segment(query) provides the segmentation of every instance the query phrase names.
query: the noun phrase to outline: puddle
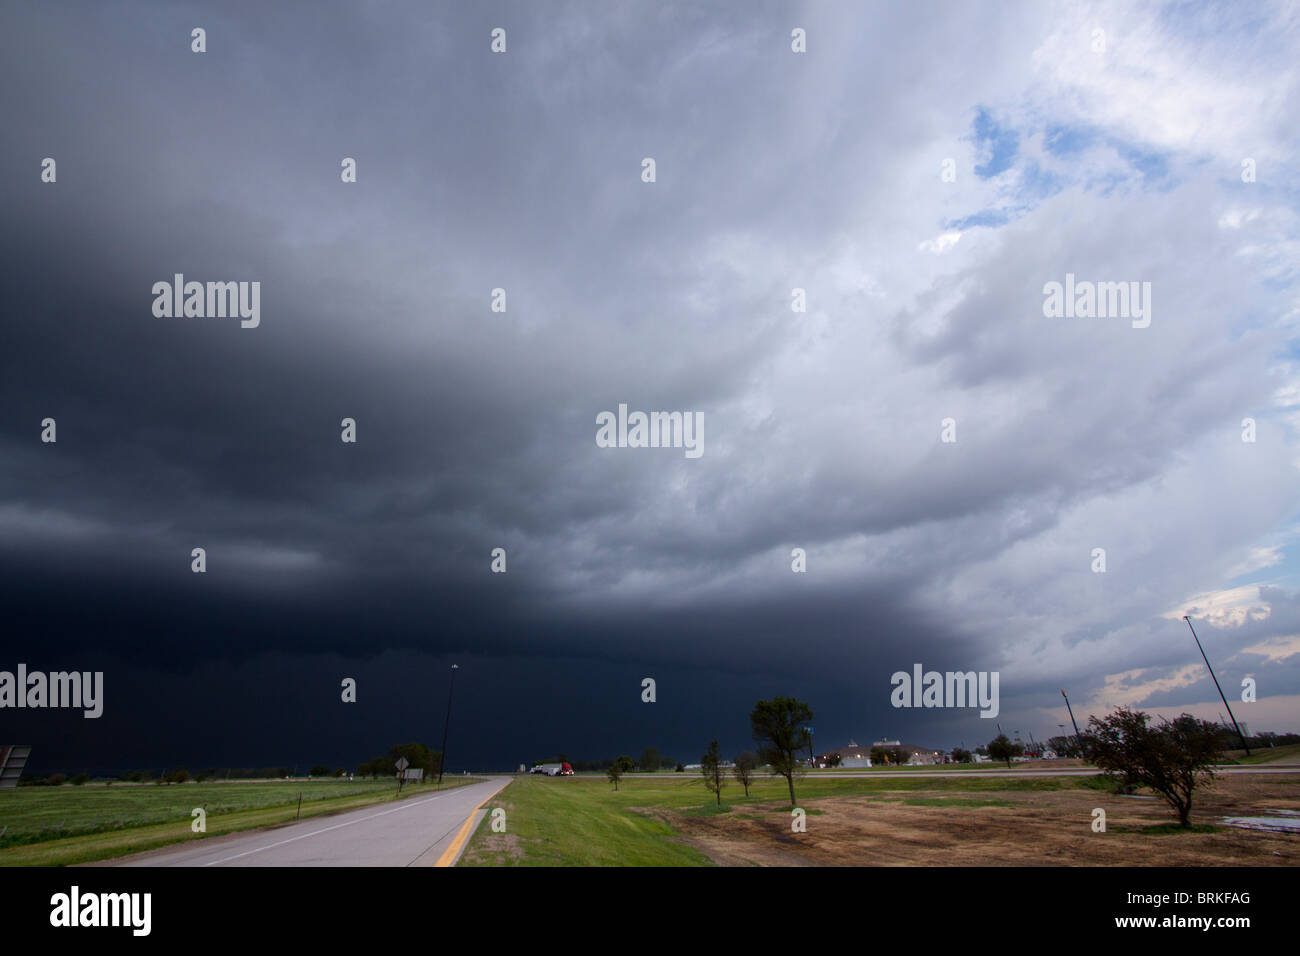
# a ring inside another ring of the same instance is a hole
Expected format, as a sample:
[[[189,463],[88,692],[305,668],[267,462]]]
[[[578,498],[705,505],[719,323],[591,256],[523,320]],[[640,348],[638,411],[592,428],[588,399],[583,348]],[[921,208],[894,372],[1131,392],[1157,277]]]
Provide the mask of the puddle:
[[[1223,817],[1221,822],[1227,825],[1248,829],[1300,834],[1300,811],[1274,810],[1267,811],[1267,815]]]

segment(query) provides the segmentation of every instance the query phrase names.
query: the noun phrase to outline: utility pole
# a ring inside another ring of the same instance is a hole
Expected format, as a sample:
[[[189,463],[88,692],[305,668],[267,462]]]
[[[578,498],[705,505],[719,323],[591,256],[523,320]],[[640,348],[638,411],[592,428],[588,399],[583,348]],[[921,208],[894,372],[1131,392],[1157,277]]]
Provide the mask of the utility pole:
[[[452,695],[454,691],[454,680],[458,665],[453,664],[451,668],[451,674],[449,690],[448,704],[444,728],[444,733],[442,743],[442,751],[440,755],[440,760],[438,782],[440,786],[446,765],[446,749],[447,739],[452,703]]]
[[[1250,756],[1250,749],[1221,688],[1192,624],[1188,616],[1184,614],[1183,619],[1187,622],[1213,680],[1228,711],[1243,747],[1246,756]]]

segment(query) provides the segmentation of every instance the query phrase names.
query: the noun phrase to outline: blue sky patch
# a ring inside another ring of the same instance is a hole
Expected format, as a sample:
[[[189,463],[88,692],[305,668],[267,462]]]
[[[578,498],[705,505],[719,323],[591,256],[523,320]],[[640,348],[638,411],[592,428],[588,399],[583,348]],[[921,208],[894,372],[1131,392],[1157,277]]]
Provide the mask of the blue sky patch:
[[[973,125],[974,139],[981,149],[986,150],[991,154],[988,162],[975,166],[974,171],[979,178],[988,179],[1010,168],[1018,149],[1019,137],[1016,131],[998,124],[987,109],[980,107],[977,112]]]

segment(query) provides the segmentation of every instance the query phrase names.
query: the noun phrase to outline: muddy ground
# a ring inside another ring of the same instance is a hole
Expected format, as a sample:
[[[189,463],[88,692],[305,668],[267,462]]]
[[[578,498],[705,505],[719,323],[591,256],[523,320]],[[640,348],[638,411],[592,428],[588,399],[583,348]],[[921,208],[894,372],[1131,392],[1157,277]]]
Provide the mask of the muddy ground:
[[[1185,866],[1296,865],[1300,862],[1300,835],[1246,830],[1218,825],[1224,815],[1252,815],[1278,809],[1300,811],[1300,780],[1294,777],[1221,777],[1193,799],[1192,825],[1218,827],[1214,832],[1170,832],[1148,829],[1177,821],[1162,799],[1137,799],[1089,789],[1037,792],[991,791],[958,795],[949,790],[828,797],[805,802],[807,832],[792,833],[790,807],[774,803],[739,805],[730,812],[711,816],[653,808],[638,811],[664,820],[719,865],[833,866],[842,865],[1016,866],[1089,865]],[[1106,833],[1092,832],[1094,807],[1106,810]]]

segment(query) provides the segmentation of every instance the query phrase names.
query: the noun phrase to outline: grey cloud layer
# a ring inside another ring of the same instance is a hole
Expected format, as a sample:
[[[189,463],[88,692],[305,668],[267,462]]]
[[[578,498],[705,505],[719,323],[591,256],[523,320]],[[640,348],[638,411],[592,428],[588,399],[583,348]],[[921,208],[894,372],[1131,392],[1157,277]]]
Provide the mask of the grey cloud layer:
[[[1058,43],[1075,10],[1026,5],[996,18],[955,5],[940,16],[846,6],[604,9],[581,5],[359,14],[354,8],[148,8],[112,18],[94,6],[6,12],[1,32],[6,228],[0,551],[34,641],[89,641],[67,609],[44,619],[40,604],[78,581],[137,653],[250,655],[267,647],[362,654],[390,647],[661,658],[731,669],[799,667],[812,676],[850,665],[883,688],[900,665],[1001,668],[1003,697],[1026,711],[1056,706],[1042,690],[1068,677],[1084,692],[1122,669],[1178,667],[1187,649],[1162,614],[1192,593],[1228,586],[1227,569],[1296,516],[1295,435],[1274,409],[1292,278],[1256,249],[1295,240],[1294,194],[1248,193],[1208,162],[1203,140],[1134,142],[1168,156],[1172,180],[1157,190],[1136,175],[1105,189],[1080,178],[1002,229],[969,228],[942,257],[919,249],[953,218],[1023,189],[1019,169],[997,184],[975,179],[971,117],[987,103],[1009,116],[1129,126],[1044,76],[1034,52]],[[262,327],[151,317],[149,287],[173,275],[262,281]],[[619,405],[704,412],[706,456],[596,449],[595,414]],[[1041,287],[1067,273],[1154,283],[1153,323],[1043,319]],[[189,548],[206,546],[212,570],[200,590],[187,573]],[[1271,634],[1300,631],[1294,600],[1277,601]],[[1220,219],[1242,203],[1274,214],[1232,231]],[[40,185],[33,171],[46,154],[59,159],[58,186]],[[59,418],[58,446],[34,445],[36,422]],[[873,708],[846,675],[842,712]],[[509,549],[509,575],[486,575],[493,546]],[[154,595],[156,614],[115,602],[113,594]],[[789,54],[790,26],[808,28],[810,53]],[[488,29],[508,28],[510,53],[490,55]],[[1258,416],[1261,442],[1243,446],[1237,423]],[[210,53],[189,53],[188,29],[206,26]],[[342,416],[358,419],[358,445],[337,441]],[[359,183],[338,183],[341,157],[358,159]],[[809,549],[809,575],[789,573],[794,546]],[[959,442],[939,444],[939,419],[958,419]],[[1106,577],[1088,571],[1094,546],[1111,553]],[[940,160],[959,160],[959,183],[939,182]],[[808,289],[809,313],[790,313],[793,286]],[[654,186],[638,181],[643,155],[659,162]],[[508,313],[487,309],[495,286],[508,290]],[[1294,667],[1279,672],[1284,693],[1300,693]],[[1260,135],[1290,137],[1264,111]]]

